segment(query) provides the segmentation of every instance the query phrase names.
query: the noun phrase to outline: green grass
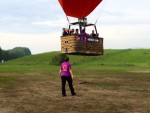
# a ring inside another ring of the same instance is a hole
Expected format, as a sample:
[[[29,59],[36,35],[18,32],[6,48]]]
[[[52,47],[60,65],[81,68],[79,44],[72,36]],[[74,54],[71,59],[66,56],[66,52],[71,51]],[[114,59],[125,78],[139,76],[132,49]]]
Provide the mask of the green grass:
[[[95,56],[77,55],[67,55],[70,57],[70,61],[73,65],[77,65],[86,64],[87,66],[94,65],[104,66],[111,66],[128,67],[126,66],[135,67],[133,66],[138,67],[149,68],[150,66],[150,49],[136,49],[118,50],[113,50],[109,49],[111,50],[106,50],[104,51],[104,55],[100,56]],[[10,64],[30,65],[43,65],[50,64],[50,61],[53,56],[57,54],[59,54],[59,52],[49,52],[47,53],[39,54],[25,57],[10,61],[8,61],[9,64],[12,65]]]

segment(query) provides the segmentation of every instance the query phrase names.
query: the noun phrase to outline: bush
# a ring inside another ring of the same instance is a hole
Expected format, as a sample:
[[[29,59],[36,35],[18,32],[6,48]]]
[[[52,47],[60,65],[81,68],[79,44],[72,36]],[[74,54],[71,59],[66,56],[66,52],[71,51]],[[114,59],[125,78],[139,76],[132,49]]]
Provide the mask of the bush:
[[[61,64],[64,60],[67,55],[65,54],[59,54],[61,53],[57,54],[51,58],[50,64],[54,65],[58,65],[57,66]]]

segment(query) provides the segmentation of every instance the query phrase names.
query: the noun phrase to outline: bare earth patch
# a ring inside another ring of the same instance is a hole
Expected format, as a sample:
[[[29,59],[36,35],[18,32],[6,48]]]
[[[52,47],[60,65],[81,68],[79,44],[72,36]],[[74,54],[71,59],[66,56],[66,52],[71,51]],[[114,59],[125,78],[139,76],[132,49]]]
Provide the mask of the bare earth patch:
[[[71,96],[68,86],[66,87],[67,93],[67,97],[61,97],[61,87],[60,80],[57,76],[51,75],[39,75],[41,74],[35,75],[31,73],[20,77],[21,82],[13,83],[8,84],[8,86],[2,87],[0,90],[0,113],[133,113],[137,111],[140,113],[150,113],[150,81],[142,81],[134,80],[134,85],[131,78],[126,78],[128,79],[122,78],[116,78],[112,76],[99,79],[97,78],[88,79],[86,78],[81,78],[77,76],[74,81],[74,86],[78,96]],[[143,88],[143,91],[139,90]],[[142,85],[137,85],[140,83]]]

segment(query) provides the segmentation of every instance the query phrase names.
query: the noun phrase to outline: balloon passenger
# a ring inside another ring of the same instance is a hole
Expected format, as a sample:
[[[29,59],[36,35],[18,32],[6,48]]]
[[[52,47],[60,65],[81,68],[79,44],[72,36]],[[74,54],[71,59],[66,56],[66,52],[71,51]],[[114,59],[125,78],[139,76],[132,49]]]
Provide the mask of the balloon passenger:
[[[65,28],[61,29],[63,30],[62,35],[63,36],[67,36],[68,34],[66,29]]]
[[[70,31],[70,35],[74,35],[74,29],[71,29]]]
[[[81,32],[82,38],[81,36],[81,40],[86,42],[87,38],[87,36],[89,36],[85,31],[85,30],[84,28]]]
[[[59,76],[61,77],[62,89],[62,96],[66,96],[66,89],[65,88],[66,84],[66,80],[68,82],[71,93],[72,96],[76,95],[76,94],[73,87],[73,76],[72,69],[70,68],[72,68],[70,63],[69,62],[69,57],[65,57],[65,61],[61,64]]]
[[[89,35],[92,37],[96,37],[96,33],[95,35],[94,30],[91,31],[93,32]]]
[[[81,34],[84,36],[88,35],[87,34],[85,31],[85,29],[83,29]]]
[[[89,35],[84,28],[81,32],[81,35],[85,36],[89,36]]]
[[[79,29],[76,29],[75,31],[75,35],[79,35]]]

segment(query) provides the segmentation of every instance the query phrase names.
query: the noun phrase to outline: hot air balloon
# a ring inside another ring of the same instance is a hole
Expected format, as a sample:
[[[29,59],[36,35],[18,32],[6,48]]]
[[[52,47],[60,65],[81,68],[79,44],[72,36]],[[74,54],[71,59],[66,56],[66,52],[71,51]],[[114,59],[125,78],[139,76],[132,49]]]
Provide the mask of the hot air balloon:
[[[63,10],[67,17],[68,16],[73,17],[78,19],[78,21],[77,22],[69,23],[69,31],[71,31],[71,26],[73,26],[78,25],[79,33],[79,34],[69,34],[63,29],[65,31],[65,35],[62,35],[61,38],[61,53],[65,53],[82,54],[98,55],[102,55],[103,53],[103,38],[99,36],[97,32],[96,25],[87,22],[87,16],[103,1],[101,0],[58,0],[58,1],[61,6]],[[88,26],[94,26],[94,28],[93,33],[95,30],[96,34],[94,36],[88,35],[85,31]]]

